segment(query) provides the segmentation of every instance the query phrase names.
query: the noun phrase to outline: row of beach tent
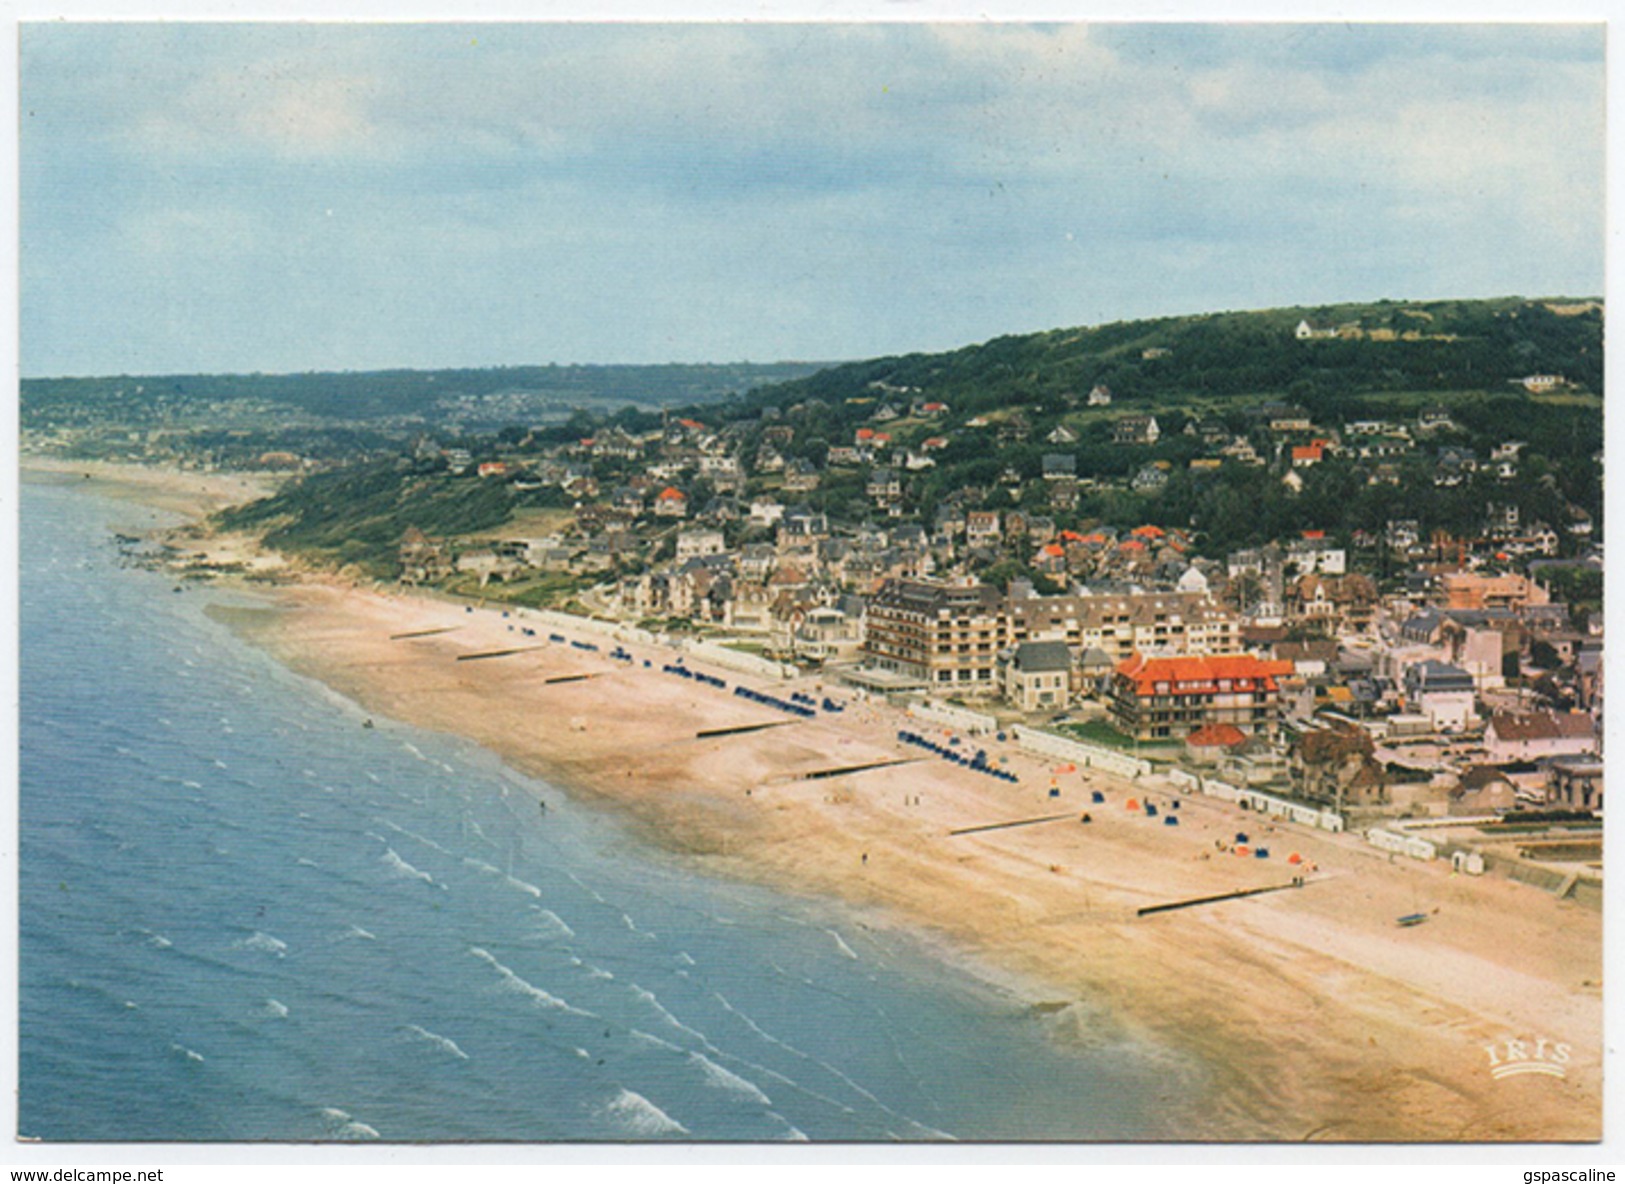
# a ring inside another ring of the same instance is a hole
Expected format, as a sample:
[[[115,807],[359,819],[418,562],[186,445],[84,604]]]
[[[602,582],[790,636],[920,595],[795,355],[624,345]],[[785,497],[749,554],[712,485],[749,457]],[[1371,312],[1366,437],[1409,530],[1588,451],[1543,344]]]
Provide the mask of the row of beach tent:
[[[693,670],[680,663],[669,663],[662,666],[662,671],[682,677],[704,685],[714,686],[719,689],[727,689],[725,681],[702,672]]]
[[[1020,780],[1014,773],[989,765],[986,750],[978,749],[974,756],[968,757],[954,750],[958,745],[958,737],[952,738],[949,745],[942,745],[920,734],[906,730],[899,730],[896,737],[900,742],[921,748],[955,764],[993,777],[1003,781],[1014,783]]]
[[[804,718],[816,717],[816,708],[790,701],[739,685],[735,690],[735,695],[757,703],[773,707]]]

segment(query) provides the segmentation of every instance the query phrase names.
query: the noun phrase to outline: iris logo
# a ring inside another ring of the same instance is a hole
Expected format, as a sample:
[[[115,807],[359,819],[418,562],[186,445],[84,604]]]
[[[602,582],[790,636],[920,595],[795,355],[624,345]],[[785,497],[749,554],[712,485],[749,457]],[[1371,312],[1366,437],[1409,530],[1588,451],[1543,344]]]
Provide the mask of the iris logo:
[[[1511,1038],[1504,1041],[1482,1047],[1489,1058],[1490,1073],[1496,1080],[1524,1074],[1540,1074],[1561,1078],[1566,1077],[1566,1068],[1571,1058],[1571,1048],[1568,1044],[1551,1042],[1544,1038],[1530,1040]]]

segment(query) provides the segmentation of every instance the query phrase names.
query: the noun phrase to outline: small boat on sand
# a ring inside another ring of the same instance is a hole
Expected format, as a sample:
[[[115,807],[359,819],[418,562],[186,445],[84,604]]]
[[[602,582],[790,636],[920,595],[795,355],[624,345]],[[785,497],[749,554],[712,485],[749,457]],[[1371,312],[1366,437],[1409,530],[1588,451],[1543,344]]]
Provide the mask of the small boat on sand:
[[[1420,924],[1424,922],[1428,919],[1428,914],[1419,912],[1399,917],[1397,920],[1397,924],[1402,927],[1412,927]]]

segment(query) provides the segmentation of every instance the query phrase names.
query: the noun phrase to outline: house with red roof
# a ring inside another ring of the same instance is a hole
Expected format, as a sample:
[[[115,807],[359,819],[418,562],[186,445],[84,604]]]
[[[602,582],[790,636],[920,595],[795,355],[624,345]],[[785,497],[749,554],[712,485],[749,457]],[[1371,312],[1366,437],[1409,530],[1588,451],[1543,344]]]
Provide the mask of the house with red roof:
[[[1228,724],[1248,734],[1274,735],[1279,725],[1281,710],[1279,679],[1294,673],[1291,662],[1262,660],[1252,655],[1229,655],[1150,657],[1137,653],[1116,666],[1109,695],[1109,706],[1113,722],[1124,733],[1143,741],[1180,741],[1207,725]]]
[[[1204,725],[1188,735],[1185,741],[1187,759],[1198,764],[1216,764],[1223,756],[1238,752],[1250,742],[1250,737],[1233,724],[1220,723]]]
[[[676,488],[668,486],[657,495],[654,502],[654,512],[657,516],[668,517],[687,517],[688,500],[685,494]]]
[[[1065,549],[1059,543],[1049,543],[1039,548],[1032,559],[1032,565],[1035,570],[1049,575],[1064,574],[1067,570],[1067,558]]]
[[[1324,454],[1324,445],[1317,442],[1308,445],[1294,446],[1291,450],[1291,463],[1294,468],[1305,468],[1321,462]]]

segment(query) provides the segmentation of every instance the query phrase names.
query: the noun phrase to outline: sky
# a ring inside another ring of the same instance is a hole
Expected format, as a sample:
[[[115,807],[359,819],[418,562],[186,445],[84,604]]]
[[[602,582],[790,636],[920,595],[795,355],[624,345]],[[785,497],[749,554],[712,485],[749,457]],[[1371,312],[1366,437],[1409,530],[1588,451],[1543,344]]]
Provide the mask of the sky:
[[[1601,25],[1028,24],[957,22],[897,24],[23,24],[21,38],[19,193],[20,361],[24,376],[330,370],[587,362],[834,360],[954,348],[1000,335],[1158,315],[1382,298],[1602,295],[1604,283],[1604,31]]]

